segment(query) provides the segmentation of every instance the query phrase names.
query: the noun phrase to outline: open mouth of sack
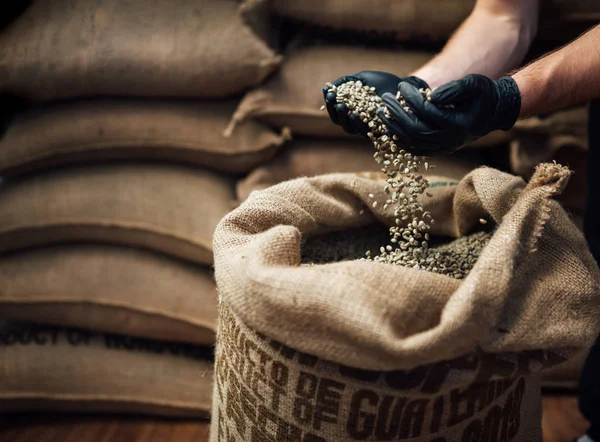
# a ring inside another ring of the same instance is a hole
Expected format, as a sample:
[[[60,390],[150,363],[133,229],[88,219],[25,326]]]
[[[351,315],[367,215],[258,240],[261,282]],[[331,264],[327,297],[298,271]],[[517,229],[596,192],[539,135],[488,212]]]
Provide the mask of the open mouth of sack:
[[[384,224],[374,224],[363,227],[341,230],[305,238],[301,249],[303,265],[313,265],[365,259],[383,252],[393,252],[395,247],[390,241],[389,229]],[[493,228],[482,224],[481,228],[469,234],[458,239],[438,236],[431,236],[429,243],[429,258],[415,256],[413,267],[444,274],[459,279],[464,278],[472,268],[479,256],[491,237]]]

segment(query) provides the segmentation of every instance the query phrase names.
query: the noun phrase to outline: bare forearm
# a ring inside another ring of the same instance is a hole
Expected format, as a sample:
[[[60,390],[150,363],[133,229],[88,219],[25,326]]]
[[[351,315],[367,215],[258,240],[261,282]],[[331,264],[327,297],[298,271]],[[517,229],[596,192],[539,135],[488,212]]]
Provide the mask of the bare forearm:
[[[570,44],[528,65],[513,75],[521,94],[521,105],[520,118],[525,118],[540,114],[583,103],[592,99],[600,98],[600,26],[597,26]]]
[[[413,74],[425,80],[433,88],[471,73],[478,73],[493,78],[498,78],[518,66],[526,54],[537,29],[538,0],[502,0],[498,1],[480,0],[473,12],[452,37],[441,53]]]

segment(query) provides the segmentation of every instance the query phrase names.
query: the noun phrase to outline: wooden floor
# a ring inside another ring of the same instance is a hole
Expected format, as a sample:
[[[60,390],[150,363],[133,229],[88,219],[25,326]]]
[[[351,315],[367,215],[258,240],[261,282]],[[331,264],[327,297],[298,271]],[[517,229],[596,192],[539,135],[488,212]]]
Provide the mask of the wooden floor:
[[[143,418],[80,417],[52,415],[0,415],[0,442],[204,442],[208,441],[209,427],[207,423],[201,422],[154,420]],[[543,403],[544,407],[543,429],[545,442],[570,442],[585,432],[587,424],[577,411],[577,398],[561,396],[546,396]]]

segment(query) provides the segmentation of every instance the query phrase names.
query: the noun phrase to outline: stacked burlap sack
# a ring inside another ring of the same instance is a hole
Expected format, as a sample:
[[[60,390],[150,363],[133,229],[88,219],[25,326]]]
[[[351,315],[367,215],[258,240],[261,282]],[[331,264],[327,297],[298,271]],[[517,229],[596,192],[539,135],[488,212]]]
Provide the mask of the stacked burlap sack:
[[[257,122],[240,123],[228,138],[222,135],[243,91],[262,82],[281,61],[247,23],[260,23],[259,11],[232,0],[137,1],[37,0],[0,34],[0,92],[25,98],[32,106],[12,119],[0,143],[0,309],[0,403],[0,411],[46,410],[156,413],[164,415],[207,416],[212,388],[212,348],[215,338],[217,302],[213,273],[212,234],[218,222],[231,208],[235,198],[233,174],[243,173],[271,157],[283,142],[282,135]]]
[[[301,440],[324,441],[363,440],[425,440],[429,441],[494,440],[541,441],[540,370],[568,360],[591,344],[599,331],[600,273],[582,234],[555,198],[565,189],[571,173],[565,168],[552,163],[539,166],[528,184],[521,178],[490,168],[477,168],[459,181],[444,176],[429,176],[431,197],[420,201],[436,221],[430,233],[436,237],[460,237],[484,228],[493,234],[464,281],[412,268],[408,268],[352,258],[324,264],[305,259],[308,245],[316,236],[336,231],[340,248],[345,248],[344,234],[362,227],[363,235],[394,225],[394,212],[371,203],[384,198],[384,181],[372,174],[337,174],[292,180],[250,195],[247,201],[220,222],[214,238],[215,272],[220,298],[220,316],[217,340],[211,440]],[[354,232],[345,241],[360,241]]]
[[[371,0],[367,6],[360,0],[309,0],[298,2],[282,0],[270,0],[271,9],[278,15],[296,21],[310,24],[316,27],[338,31],[349,31],[361,35],[403,41],[409,40],[419,42],[445,42],[461,23],[468,17],[476,2],[475,0],[451,0],[442,2],[429,0]],[[541,13],[539,27],[539,38],[544,41],[561,43],[568,39],[573,38],[588,28],[597,24],[600,19],[600,6],[596,0],[544,0],[541,4]]]

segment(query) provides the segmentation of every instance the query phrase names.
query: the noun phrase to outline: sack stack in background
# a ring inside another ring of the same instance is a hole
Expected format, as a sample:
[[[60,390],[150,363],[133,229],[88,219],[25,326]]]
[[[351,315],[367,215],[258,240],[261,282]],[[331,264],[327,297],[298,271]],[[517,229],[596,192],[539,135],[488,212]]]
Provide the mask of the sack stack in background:
[[[92,0],[60,1],[49,2],[36,1],[19,18],[3,31],[0,37],[0,80],[3,92],[9,92],[37,101],[92,96],[169,97],[219,98],[234,95],[260,83],[279,65],[281,59],[245,24],[238,1],[185,0],[175,5],[163,0],[139,1],[112,0],[99,3]]]
[[[212,235],[217,224],[235,203],[235,177],[272,158],[286,137],[258,122],[239,124],[229,137],[222,136],[239,101],[239,94],[263,81],[279,66],[280,58],[246,23],[261,24],[260,9],[231,0],[137,1],[37,0],[0,33],[0,92],[25,98],[31,106],[11,119],[0,141],[0,237],[0,319],[8,321],[0,331],[0,399],[2,412],[49,410],[99,412],[139,412],[173,416],[208,416],[212,387],[212,358],[217,316],[217,295],[212,273]]]
[[[299,2],[292,2],[284,0],[270,0],[273,11],[278,15],[296,21],[338,31],[350,31],[362,36],[371,36],[400,41],[410,41],[416,43],[431,42],[444,43],[469,15],[475,4],[476,0],[448,0],[441,2],[429,0],[371,0],[367,8],[361,0],[310,0]],[[543,41],[563,43],[578,36],[582,32],[598,23],[600,19],[600,6],[596,0],[546,0],[541,3],[538,38]]]
[[[309,239],[333,231],[341,233],[337,251],[354,239],[342,234],[361,226],[386,229],[396,221],[393,212],[371,203],[385,199],[383,178],[373,179],[357,174],[339,174],[293,180],[254,194],[221,221],[215,233],[215,272],[220,298],[220,319],[217,340],[211,440],[284,440],[290,435],[299,440],[486,440],[497,434],[499,440],[541,441],[541,407],[539,377],[541,369],[568,360],[592,343],[599,330],[600,273],[581,233],[554,197],[563,191],[569,179],[569,171],[553,163],[540,166],[529,182],[491,168],[478,168],[458,182],[443,176],[428,176],[432,198],[422,197],[421,203],[437,222],[431,225],[431,236],[460,237],[481,229],[481,218],[493,234],[464,281],[417,269],[353,259],[328,263],[313,263],[302,260]]]
[[[173,342],[157,341],[114,334],[102,333],[76,328],[8,323],[0,325],[0,412],[28,412],[34,410],[46,410],[57,412],[98,413],[142,413],[163,416],[207,418],[210,410],[212,389],[212,348]]]
[[[188,101],[161,99],[88,99],[56,104],[42,105],[18,115],[10,124],[0,142],[0,173],[4,176],[17,175],[55,166],[104,160],[153,160],[186,163],[229,174],[244,173],[272,157],[284,141],[283,137],[262,124],[255,122],[239,125],[229,138],[222,136],[238,101],[230,98],[224,100]]]

